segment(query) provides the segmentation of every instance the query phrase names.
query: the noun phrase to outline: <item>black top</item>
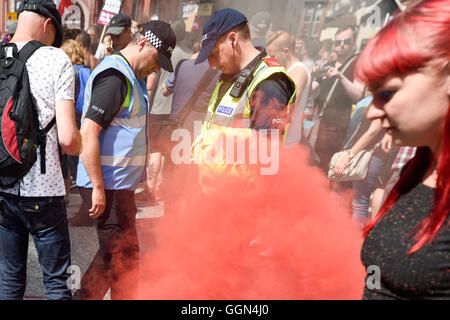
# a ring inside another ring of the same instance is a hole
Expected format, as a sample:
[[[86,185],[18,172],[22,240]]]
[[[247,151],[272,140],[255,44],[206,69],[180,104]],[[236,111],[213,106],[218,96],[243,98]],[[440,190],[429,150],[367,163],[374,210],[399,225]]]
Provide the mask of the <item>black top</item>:
[[[276,73],[260,83],[255,89],[250,99],[250,110],[251,123],[250,127],[256,129],[274,129],[278,128],[280,114],[287,113],[287,108],[290,98],[295,93],[291,83],[284,73]],[[283,125],[284,128],[285,123]]]
[[[85,117],[92,120],[104,128],[107,128],[118,113],[125,100],[127,93],[127,87],[126,78],[122,73],[115,69],[109,68],[98,74],[94,80],[90,103],[87,110]],[[117,54],[123,57],[118,50],[113,54]]]
[[[410,235],[415,235],[415,227],[426,217],[430,210],[434,199],[434,190],[418,182],[408,193],[401,196],[383,219],[371,230],[362,247],[361,258],[366,270],[370,266],[378,266],[380,271],[381,289],[369,289],[366,284],[363,299],[450,299],[450,232],[449,220],[448,216],[433,242],[424,246],[413,254],[406,254],[416,242]],[[375,274],[371,272],[368,277]]]
[[[322,122],[332,124],[346,129],[351,115],[353,100],[348,96],[346,91],[342,84],[342,81],[339,81],[326,107],[323,112],[323,115],[321,119]],[[323,110],[325,101],[336,79],[337,78],[327,78],[320,81],[319,94],[317,98],[317,103],[319,106],[321,111]],[[356,58],[348,67],[344,74],[350,81],[353,81],[354,72],[357,60]],[[328,66],[335,67],[336,62],[330,62],[323,67]],[[341,72],[348,60],[337,69]],[[352,55],[349,59],[353,59]]]

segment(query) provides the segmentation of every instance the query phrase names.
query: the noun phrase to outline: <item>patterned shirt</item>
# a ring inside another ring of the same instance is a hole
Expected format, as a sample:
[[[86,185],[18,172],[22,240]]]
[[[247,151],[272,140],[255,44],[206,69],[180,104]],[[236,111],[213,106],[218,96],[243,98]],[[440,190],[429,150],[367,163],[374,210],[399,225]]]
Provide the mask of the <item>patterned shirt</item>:
[[[74,100],[74,90],[75,84],[73,67],[67,55],[61,49],[45,46],[38,49],[27,61],[26,65],[29,77],[31,92],[35,99],[38,112],[38,116],[41,130],[55,117],[55,105],[57,101],[68,100]],[[20,195],[30,197],[46,197],[61,196],[65,195],[65,188],[60,163],[58,148],[58,142],[56,125],[54,125],[47,135],[46,156],[46,174],[41,174],[40,163],[40,149],[37,150],[37,159],[33,166],[30,170],[18,184],[12,188],[6,189],[0,188],[0,192],[18,195],[18,185],[20,184]],[[21,50],[25,43],[17,43],[18,49]],[[4,177],[4,182],[9,182]]]
[[[396,157],[392,166],[392,169],[400,169],[410,160],[414,157],[417,149],[416,147],[401,147]]]

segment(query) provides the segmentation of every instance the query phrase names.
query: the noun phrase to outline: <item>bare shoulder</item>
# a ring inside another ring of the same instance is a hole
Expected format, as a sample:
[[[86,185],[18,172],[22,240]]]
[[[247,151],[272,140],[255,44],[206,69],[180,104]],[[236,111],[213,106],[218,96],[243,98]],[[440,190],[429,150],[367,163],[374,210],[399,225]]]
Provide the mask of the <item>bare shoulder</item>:
[[[308,79],[308,72],[307,67],[300,63],[296,63],[290,70],[288,74],[293,78],[297,80],[298,79]]]

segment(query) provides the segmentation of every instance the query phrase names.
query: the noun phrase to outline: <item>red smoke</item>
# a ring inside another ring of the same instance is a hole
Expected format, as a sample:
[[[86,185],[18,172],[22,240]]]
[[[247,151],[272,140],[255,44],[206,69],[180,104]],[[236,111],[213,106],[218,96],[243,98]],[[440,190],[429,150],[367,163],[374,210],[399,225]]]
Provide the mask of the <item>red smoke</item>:
[[[306,165],[306,152],[302,150],[284,150],[280,157],[280,169],[278,175],[261,177],[262,188],[256,199],[250,201],[241,196],[248,191],[249,186],[243,185],[230,191],[213,201],[207,199],[196,191],[193,182],[191,188],[183,188],[186,201],[179,213],[165,216],[155,227],[154,234],[156,241],[155,248],[141,257],[141,279],[146,278],[140,285],[140,299],[361,299],[365,273],[360,261],[361,235],[352,224],[349,210],[330,198],[327,180],[318,169]],[[175,183],[172,188],[181,187]]]

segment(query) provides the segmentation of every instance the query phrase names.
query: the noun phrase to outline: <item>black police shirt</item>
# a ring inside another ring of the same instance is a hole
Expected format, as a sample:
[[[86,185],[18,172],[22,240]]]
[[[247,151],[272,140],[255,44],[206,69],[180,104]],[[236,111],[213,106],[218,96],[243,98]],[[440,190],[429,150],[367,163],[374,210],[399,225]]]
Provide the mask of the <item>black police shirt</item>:
[[[107,128],[118,113],[127,95],[127,88],[126,77],[116,69],[110,68],[98,74],[94,80],[90,103],[87,110],[85,117],[95,122],[104,128]],[[118,51],[114,53],[123,56]]]
[[[250,105],[251,109],[250,113],[251,125],[250,127],[256,129],[283,129],[287,123],[289,118],[288,109],[288,105],[291,97],[294,93],[295,89],[290,81],[285,74],[280,73],[276,73],[260,83],[255,89],[250,99]]]

